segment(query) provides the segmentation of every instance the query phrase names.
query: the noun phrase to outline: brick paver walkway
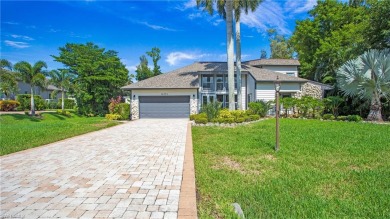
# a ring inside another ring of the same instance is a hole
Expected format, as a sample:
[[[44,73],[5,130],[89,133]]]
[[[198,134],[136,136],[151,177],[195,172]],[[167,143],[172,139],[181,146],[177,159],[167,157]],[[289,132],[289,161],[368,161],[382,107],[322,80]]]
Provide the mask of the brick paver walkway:
[[[158,120],[149,120],[143,119],[66,140],[23,152],[1,157],[1,196],[0,217],[25,218],[109,218],[177,218],[182,177],[187,127],[188,120],[184,119]]]

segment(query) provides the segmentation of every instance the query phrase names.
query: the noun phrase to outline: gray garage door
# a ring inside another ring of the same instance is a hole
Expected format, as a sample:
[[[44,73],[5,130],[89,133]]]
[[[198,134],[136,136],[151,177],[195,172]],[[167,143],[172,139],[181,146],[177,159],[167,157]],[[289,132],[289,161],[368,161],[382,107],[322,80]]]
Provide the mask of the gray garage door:
[[[140,110],[140,118],[188,118],[190,113],[190,96],[139,96]]]

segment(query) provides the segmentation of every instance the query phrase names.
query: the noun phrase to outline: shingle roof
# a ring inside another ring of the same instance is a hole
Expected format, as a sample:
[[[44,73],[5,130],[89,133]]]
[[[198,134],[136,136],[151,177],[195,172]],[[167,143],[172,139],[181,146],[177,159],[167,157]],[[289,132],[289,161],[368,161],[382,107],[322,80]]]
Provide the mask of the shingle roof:
[[[307,82],[308,80],[301,78],[293,76],[291,76],[281,73],[275,72],[267,69],[252,67],[254,66],[247,66],[250,73],[253,76],[256,81],[275,81],[277,76],[279,76],[279,80],[281,81],[298,82]]]
[[[197,62],[192,64],[176,70],[153,77],[143,80],[123,87],[121,88],[126,90],[141,89],[156,89],[169,88],[173,89],[182,88],[198,88],[199,84],[198,73],[205,73],[209,72],[218,73],[222,73],[227,74],[227,62]],[[291,76],[265,69],[257,68],[253,66],[246,64],[242,64],[242,72],[251,74],[255,79],[257,81],[275,81],[278,74],[280,81],[302,82],[306,82],[308,80],[300,78]]]
[[[147,88],[151,89],[164,88],[198,88],[199,86],[197,69],[198,71],[200,63],[194,63],[194,64],[186,66],[182,68],[166,73],[153,77],[122,87],[122,89],[128,90],[137,89],[143,89]]]
[[[257,60],[252,60],[244,62],[242,63],[245,64],[254,66],[267,65],[285,65],[283,66],[288,65],[299,66],[300,64],[298,60],[294,59],[255,59]]]

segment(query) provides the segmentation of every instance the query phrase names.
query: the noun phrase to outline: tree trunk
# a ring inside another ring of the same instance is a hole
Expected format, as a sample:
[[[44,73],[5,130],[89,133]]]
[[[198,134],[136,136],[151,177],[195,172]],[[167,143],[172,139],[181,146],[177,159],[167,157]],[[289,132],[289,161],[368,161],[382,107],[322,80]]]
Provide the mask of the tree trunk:
[[[241,45],[240,26],[240,22],[238,18],[236,17],[235,23],[236,39],[236,61],[237,79],[237,95],[238,109],[241,110],[243,109],[242,102],[242,91],[241,86],[242,88],[241,75]]]
[[[64,110],[64,95],[65,97],[64,93],[64,89],[61,90],[62,94],[62,99],[61,108],[63,112]]]
[[[31,84],[31,96],[30,98],[31,102],[30,106],[31,104],[31,115],[34,116],[35,116],[35,111],[34,96],[34,88]]]
[[[381,111],[381,104],[379,99],[373,98],[373,100],[371,102],[370,110],[369,114],[367,118],[368,121],[374,121],[383,122]]]
[[[227,41],[227,61],[228,73],[229,105],[229,109],[230,111],[235,110],[234,86],[234,52],[233,31],[233,9],[232,0],[227,0],[225,5],[226,9],[226,13]]]

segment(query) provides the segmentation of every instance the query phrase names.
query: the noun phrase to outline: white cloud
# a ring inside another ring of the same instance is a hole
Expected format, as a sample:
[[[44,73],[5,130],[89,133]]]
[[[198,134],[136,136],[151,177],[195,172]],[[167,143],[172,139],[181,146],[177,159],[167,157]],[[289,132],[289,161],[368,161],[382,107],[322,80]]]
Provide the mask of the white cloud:
[[[34,39],[28,36],[19,35],[13,34],[12,33],[11,37],[16,39],[20,39],[29,41],[34,40]]]
[[[31,46],[28,43],[24,42],[20,42],[14,41],[6,40],[4,41],[7,46],[10,46],[16,48],[27,48]]]
[[[315,0],[307,0],[299,1],[293,0],[289,0],[285,3],[284,7],[286,12],[292,13],[295,14],[304,13],[312,9],[317,3],[317,1]]]
[[[180,61],[185,60],[197,60],[203,57],[208,56],[210,55],[208,54],[198,54],[194,53],[176,52],[172,52],[170,53],[169,53],[166,59],[166,63],[167,62],[172,66],[178,64]]]
[[[185,3],[178,6],[175,8],[181,11],[184,11],[190,8],[192,8],[196,7],[196,0],[190,0],[186,2]]]
[[[126,69],[130,71],[130,72],[134,72],[137,68],[137,66],[136,65],[132,65],[130,66],[126,65]]]
[[[198,13],[192,13],[188,15],[188,17],[191,21],[192,20],[196,18],[200,18],[203,17],[202,13],[200,12],[196,12]]]
[[[171,31],[175,31],[177,30],[173,29],[170,28],[157,25],[150,24],[147,22],[139,22],[139,23],[144,25],[155,30],[162,30]]]
[[[6,21],[2,23],[5,23],[3,24],[15,25],[19,25],[19,23],[15,22]]]
[[[243,37],[248,38],[254,38],[254,36],[250,35],[243,35]]]
[[[290,32],[287,27],[286,18],[283,13],[283,9],[278,2],[274,2],[269,0],[265,0],[264,2],[260,4],[260,5],[255,12],[251,12],[247,14],[241,14],[241,23],[246,25],[250,27],[256,28],[260,32],[264,32],[270,28],[276,28],[280,34],[289,34]]]

